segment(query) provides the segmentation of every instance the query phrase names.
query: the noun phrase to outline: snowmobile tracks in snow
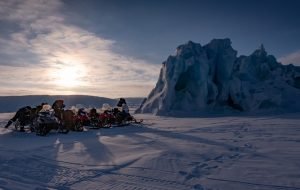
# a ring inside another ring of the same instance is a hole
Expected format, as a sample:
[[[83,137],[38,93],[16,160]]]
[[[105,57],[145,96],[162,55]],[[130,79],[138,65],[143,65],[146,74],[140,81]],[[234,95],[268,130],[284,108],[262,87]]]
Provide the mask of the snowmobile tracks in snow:
[[[269,188],[273,190],[276,189],[293,190],[300,190],[300,187],[295,187],[279,185],[274,185],[258,183],[243,181],[234,180],[228,179],[223,179],[207,177],[206,179],[214,181],[224,182],[231,183],[238,183],[250,186],[256,186],[260,188],[258,189],[262,189],[265,188],[269,189]]]
[[[145,172],[145,175],[135,175],[135,170],[140,170],[143,168],[134,167],[130,168],[130,166],[135,160],[131,162],[112,167],[108,169],[92,169],[88,170],[84,169],[77,169],[73,167],[62,166],[53,160],[54,161],[48,160],[38,156],[32,156],[34,157],[17,158],[10,160],[4,160],[0,159],[3,164],[0,174],[0,188],[5,189],[11,185],[10,183],[16,183],[16,189],[29,188],[35,187],[35,189],[45,189],[50,188],[66,190],[74,188],[83,190],[86,189],[117,190],[121,189],[136,190],[136,189],[147,190],[155,189],[160,190],[167,190],[180,189],[184,190],[195,189],[194,186],[199,188],[199,185],[191,185],[175,181],[172,176],[163,179],[158,174],[156,178],[154,174],[157,171],[150,171],[151,175]],[[127,171],[126,170],[133,170],[132,173]],[[167,174],[172,175],[172,173]]]
[[[99,190],[120,189],[127,189],[132,190],[136,189],[149,190],[155,189],[162,190],[171,190],[176,189],[189,190],[194,188],[192,187],[194,186],[185,184],[172,180],[158,179],[160,178],[142,176],[125,174],[117,172],[113,172],[109,173],[106,173],[103,175],[96,177],[93,179],[88,181],[86,185],[90,185],[95,186],[99,185],[99,181],[102,181],[101,182]],[[93,185],[93,182],[95,182],[95,185]]]

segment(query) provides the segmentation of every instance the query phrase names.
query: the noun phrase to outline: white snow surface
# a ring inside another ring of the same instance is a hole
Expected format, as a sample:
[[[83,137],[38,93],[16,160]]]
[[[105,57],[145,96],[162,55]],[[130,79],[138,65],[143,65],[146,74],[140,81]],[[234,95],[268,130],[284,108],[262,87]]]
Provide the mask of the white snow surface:
[[[79,190],[96,189],[135,190],[148,190],[201,189],[212,190],[255,189],[264,190],[285,189],[289,190],[300,189],[300,118],[300,113],[291,113],[289,114],[257,116],[226,116],[195,118],[180,118],[157,116],[142,114],[135,115],[136,118],[144,118],[144,124],[115,128],[95,130],[88,129],[83,132],[71,132],[67,134],[63,134],[52,132],[46,137],[41,137],[29,132],[21,133],[3,127],[12,114],[0,114],[0,190],[16,190],[31,189],[36,190],[57,189],[66,190],[70,189]]]
[[[163,62],[157,84],[137,111],[137,113],[153,113],[159,115],[186,115],[190,116],[210,112],[230,112],[236,110],[253,113],[262,112],[273,112],[280,111],[289,112],[300,111],[300,67],[289,65],[283,65],[276,61],[275,57],[267,54],[263,46],[256,50],[250,56],[241,56],[237,57],[237,51],[232,48],[230,39],[214,39],[209,44],[202,46],[199,44],[190,41],[186,44],[179,46],[174,56],[169,56],[167,60]]]

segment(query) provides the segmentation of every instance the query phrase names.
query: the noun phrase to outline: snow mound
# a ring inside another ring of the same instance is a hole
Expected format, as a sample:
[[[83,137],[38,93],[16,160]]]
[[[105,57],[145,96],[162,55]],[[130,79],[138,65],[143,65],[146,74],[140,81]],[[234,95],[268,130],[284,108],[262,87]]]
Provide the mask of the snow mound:
[[[283,111],[300,111],[300,68],[293,65],[283,65],[277,61],[275,57],[267,54],[263,46],[256,50],[251,55],[237,57],[237,51],[232,48],[230,39],[214,39],[208,44],[204,46],[191,41],[176,48],[176,56],[169,56],[167,60],[163,62],[158,81],[155,87],[137,110],[136,113],[153,113],[159,115],[193,114],[207,112],[223,111],[261,112],[278,110]]]

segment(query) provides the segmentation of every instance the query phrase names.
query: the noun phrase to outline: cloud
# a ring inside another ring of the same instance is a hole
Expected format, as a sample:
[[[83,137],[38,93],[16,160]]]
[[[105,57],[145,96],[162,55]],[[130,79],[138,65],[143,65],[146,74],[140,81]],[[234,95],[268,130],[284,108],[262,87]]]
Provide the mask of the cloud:
[[[3,18],[7,20],[16,21],[20,21],[23,23],[22,24],[26,22],[33,22],[39,19],[43,19],[59,11],[59,10],[63,5],[62,1],[56,0],[50,0],[52,1],[44,0],[25,0],[27,1],[19,0],[11,0],[7,1],[1,1],[0,4],[0,12],[1,18]]]
[[[25,1],[17,0],[0,2],[0,18],[6,22],[14,22],[19,24],[20,29],[9,34],[9,38],[0,38],[0,70],[0,83],[2,87],[1,94],[7,94],[11,95],[11,91],[29,94],[71,94],[87,94],[111,97],[130,96],[146,96],[154,85],[159,73],[160,66],[151,64],[145,61],[124,55],[118,54],[112,50],[118,45],[116,41],[109,39],[105,39],[75,25],[68,24],[63,15],[60,11],[64,5],[61,1],[57,0],[46,1],[36,0],[29,0]],[[75,79],[76,85],[67,85],[63,80],[70,76],[71,74],[63,71],[72,69],[76,74]]]
[[[291,63],[295,65],[300,66],[300,50],[296,51],[280,58],[278,60],[284,64],[291,64]]]

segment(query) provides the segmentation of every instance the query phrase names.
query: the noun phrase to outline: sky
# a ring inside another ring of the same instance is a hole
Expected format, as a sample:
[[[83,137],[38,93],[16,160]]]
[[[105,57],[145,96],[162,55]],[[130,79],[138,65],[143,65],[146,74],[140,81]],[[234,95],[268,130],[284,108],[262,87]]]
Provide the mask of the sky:
[[[83,94],[114,98],[123,97],[146,97],[155,85],[157,81],[161,64],[170,55],[174,54],[176,47],[190,40],[204,45],[215,38],[230,38],[234,49],[238,51],[238,55],[249,55],[263,43],[266,50],[284,64],[292,63],[300,66],[300,10],[300,1],[295,0],[164,0],[54,0],[0,0],[0,96],[46,94],[50,95]]]

